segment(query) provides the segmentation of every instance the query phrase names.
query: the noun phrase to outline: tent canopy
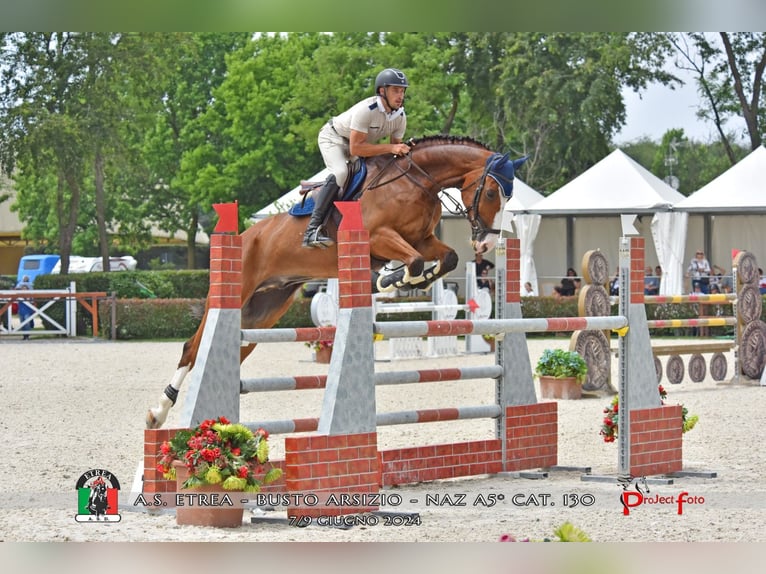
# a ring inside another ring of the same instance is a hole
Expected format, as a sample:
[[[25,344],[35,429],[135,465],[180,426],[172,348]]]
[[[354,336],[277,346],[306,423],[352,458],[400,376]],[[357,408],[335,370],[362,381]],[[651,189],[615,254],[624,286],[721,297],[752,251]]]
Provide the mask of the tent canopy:
[[[544,215],[598,215],[631,213],[644,214],[670,210],[673,205],[684,199],[684,196],[647,170],[619,149],[613,152],[576,178],[563,186],[549,196],[527,209],[528,213],[538,213]]]
[[[674,209],[680,211],[706,213],[738,213],[743,214],[766,213],[766,148],[760,146],[746,157],[713,180],[675,205]]]

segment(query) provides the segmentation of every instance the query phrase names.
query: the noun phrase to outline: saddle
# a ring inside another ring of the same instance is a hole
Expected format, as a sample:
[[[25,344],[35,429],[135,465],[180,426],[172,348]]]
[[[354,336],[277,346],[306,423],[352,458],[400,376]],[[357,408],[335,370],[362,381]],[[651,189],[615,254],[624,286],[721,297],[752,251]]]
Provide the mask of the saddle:
[[[366,163],[360,159],[349,166],[351,173],[346,188],[340,191],[339,201],[356,201],[361,196],[362,188],[362,184],[367,174]],[[300,217],[311,215],[314,205],[314,198],[306,195],[311,191],[319,188],[324,185],[324,181],[310,181],[302,180],[300,183],[300,188],[299,192],[303,197],[302,201],[293,205],[288,212],[291,216]]]

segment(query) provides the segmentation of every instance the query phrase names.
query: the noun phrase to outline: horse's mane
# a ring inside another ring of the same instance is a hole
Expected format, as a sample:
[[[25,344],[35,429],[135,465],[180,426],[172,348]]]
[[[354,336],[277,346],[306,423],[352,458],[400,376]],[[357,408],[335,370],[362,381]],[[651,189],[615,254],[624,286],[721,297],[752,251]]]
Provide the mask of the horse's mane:
[[[433,145],[442,145],[446,144],[455,145],[468,145],[476,147],[480,147],[489,151],[489,147],[483,143],[478,141],[473,138],[466,136],[458,136],[439,134],[440,135],[423,136],[418,138],[414,138],[411,140],[414,145],[424,146]]]

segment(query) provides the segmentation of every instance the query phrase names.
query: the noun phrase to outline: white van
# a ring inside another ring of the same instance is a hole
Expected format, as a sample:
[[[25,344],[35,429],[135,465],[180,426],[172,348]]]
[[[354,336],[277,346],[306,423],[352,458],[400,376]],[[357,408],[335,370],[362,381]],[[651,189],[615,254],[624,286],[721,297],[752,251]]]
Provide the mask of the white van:
[[[102,257],[97,257],[70,256],[69,273],[77,273],[100,272],[103,270]],[[110,271],[116,271],[136,270],[137,260],[131,256],[121,256],[119,257],[110,257]],[[61,265],[60,260],[54,267],[51,273],[54,274],[60,273]]]

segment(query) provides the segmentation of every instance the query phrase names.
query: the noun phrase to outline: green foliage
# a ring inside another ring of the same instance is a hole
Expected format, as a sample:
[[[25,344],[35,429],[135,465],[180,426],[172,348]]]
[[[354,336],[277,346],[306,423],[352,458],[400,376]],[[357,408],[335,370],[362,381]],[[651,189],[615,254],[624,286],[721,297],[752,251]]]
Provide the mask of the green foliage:
[[[184,339],[193,335],[199,324],[204,304],[204,300],[194,299],[118,299],[116,303],[117,339],[123,340],[138,339]],[[102,333],[108,334],[112,331],[110,302],[102,301],[99,306],[99,311]]]
[[[75,281],[78,292],[100,292],[113,293],[119,298],[206,298],[209,288],[209,272],[205,270],[198,271],[130,271],[108,272],[62,275],[42,275],[35,279],[35,287],[41,289],[63,289],[69,287],[70,282]]]
[[[560,542],[591,542],[590,538],[584,531],[567,521],[562,524],[554,531],[554,535],[558,538]]]
[[[587,377],[587,364],[579,353],[572,351],[568,351],[561,349],[546,349],[541,356],[536,366],[535,373],[538,376],[547,376],[557,378],[576,377],[580,383]]]

